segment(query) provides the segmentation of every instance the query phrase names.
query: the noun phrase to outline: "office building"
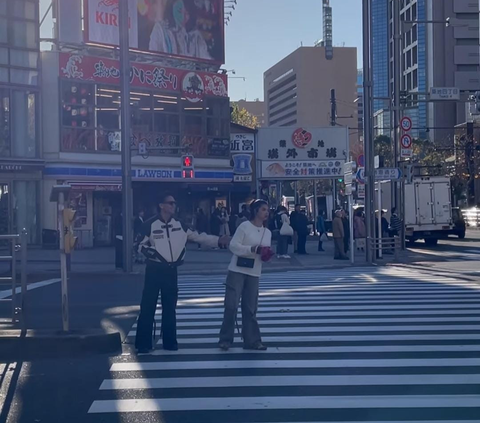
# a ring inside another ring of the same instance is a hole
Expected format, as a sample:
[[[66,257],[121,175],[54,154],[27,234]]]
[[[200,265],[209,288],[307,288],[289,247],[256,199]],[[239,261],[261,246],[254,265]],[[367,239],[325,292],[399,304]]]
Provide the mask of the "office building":
[[[300,47],[264,73],[264,95],[266,106],[266,126],[329,126],[331,122],[331,111],[330,90],[335,88],[337,108],[337,124],[351,128],[357,128],[357,105],[355,101],[357,97],[357,48],[341,47],[334,47],[332,60],[326,59],[326,47]],[[354,140],[359,139],[355,133]]]
[[[440,1],[430,0],[428,5],[426,19],[440,22],[450,18],[450,27],[441,24],[427,25],[427,32],[428,47],[427,52],[427,91],[434,87],[455,87],[461,91],[461,102],[438,102],[428,104],[428,125],[430,129],[430,139],[434,139],[437,143],[450,144],[454,143],[454,126],[466,121],[465,104],[469,96],[480,89],[479,46],[479,5],[477,1],[465,0],[448,0]]]
[[[388,12],[389,8],[389,0],[372,0],[372,43],[373,65],[373,93],[375,98],[387,97],[390,95],[389,90],[389,26]],[[388,102],[376,99],[373,105],[374,109],[374,113],[381,109],[388,108],[389,106]]]
[[[364,111],[363,80],[363,69],[359,69],[357,72],[357,96],[356,103],[357,105],[358,139],[360,143],[364,143],[363,142],[364,121],[363,123],[364,116]]]
[[[39,202],[43,165],[41,150],[40,100],[39,31],[39,0],[16,0],[14,1],[0,1],[0,174],[0,234],[19,233],[25,228],[28,234],[28,243],[33,244],[38,243],[41,235]]]

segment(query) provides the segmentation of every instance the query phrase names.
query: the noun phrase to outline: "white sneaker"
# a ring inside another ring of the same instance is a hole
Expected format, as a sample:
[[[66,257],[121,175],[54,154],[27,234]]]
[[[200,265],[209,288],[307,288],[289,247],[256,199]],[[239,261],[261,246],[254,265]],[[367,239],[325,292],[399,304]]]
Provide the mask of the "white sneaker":
[[[287,259],[291,259],[291,256],[287,255],[284,255],[283,258]]]

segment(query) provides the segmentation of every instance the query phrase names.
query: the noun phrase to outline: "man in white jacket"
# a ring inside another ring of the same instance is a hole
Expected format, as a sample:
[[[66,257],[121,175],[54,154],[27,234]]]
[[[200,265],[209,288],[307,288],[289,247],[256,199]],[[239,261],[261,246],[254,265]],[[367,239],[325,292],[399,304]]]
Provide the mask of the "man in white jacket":
[[[176,330],[176,308],[178,296],[178,279],[177,268],[183,264],[186,251],[186,243],[191,242],[212,248],[228,245],[230,238],[213,236],[193,231],[173,218],[176,210],[176,202],[173,196],[168,193],[160,197],[159,207],[160,211],[158,215],[144,223],[141,233],[142,239],[139,245],[139,249],[147,259],[144,290],[142,296],[140,314],[138,319],[135,345],[138,352],[143,353],[149,352],[153,348],[152,341],[152,330],[159,292],[161,293],[162,313],[162,337],[164,349],[174,351],[178,349]]]

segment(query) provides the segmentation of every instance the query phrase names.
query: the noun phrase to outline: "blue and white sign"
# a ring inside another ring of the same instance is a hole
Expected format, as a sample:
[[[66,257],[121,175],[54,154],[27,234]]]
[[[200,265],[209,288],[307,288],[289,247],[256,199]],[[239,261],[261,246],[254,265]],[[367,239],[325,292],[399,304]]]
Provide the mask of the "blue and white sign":
[[[237,154],[232,156],[233,161],[234,165],[233,170],[235,175],[248,175],[252,174],[253,170],[251,165],[252,159],[252,155],[250,154]]]
[[[380,168],[375,170],[375,181],[392,180],[399,180],[402,176],[402,171],[398,168]],[[357,181],[361,184],[365,184],[365,168],[360,168],[357,173],[356,176]]]

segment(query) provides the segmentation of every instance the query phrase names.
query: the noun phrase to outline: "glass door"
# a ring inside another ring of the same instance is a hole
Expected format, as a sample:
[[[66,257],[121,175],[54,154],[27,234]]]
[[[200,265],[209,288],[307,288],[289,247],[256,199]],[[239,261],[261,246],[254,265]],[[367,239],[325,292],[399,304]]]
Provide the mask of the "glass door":
[[[11,233],[11,203],[11,187],[9,183],[4,182],[0,181],[0,235],[3,235]],[[3,249],[8,248],[9,244],[9,241],[0,240],[0,248]]]

